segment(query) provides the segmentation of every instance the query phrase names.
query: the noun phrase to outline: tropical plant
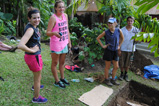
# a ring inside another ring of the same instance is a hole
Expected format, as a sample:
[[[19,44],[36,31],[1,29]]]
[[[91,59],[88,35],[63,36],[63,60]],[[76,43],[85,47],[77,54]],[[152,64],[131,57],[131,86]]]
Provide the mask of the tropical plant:
[[[79,53],[79,59],[82,61],[86,60],[87,62],[88,60],[89,64],[91,64],[96,60],[100,60],[102,58],[103,50],[98,43],[96,39],[97,36],[105,30],[106,26],[107,25],[103,24],[96,23],[96,27],[95,27],[92,29],[87,28],[83,26],[80,22],[77,22],[77,18],[73,18],[75,19],[69,21],[70,30],[71,34],[71,38],[70,36],[73,46],[79,46],[81,49]],[[102,39],[103,44],[104,43],[104,39]]]
[[[10,35],[8,36],[15,35],[16,34],[16,30],[12,22],[11,21],[12,17],[13,19],[13,14],[0,12],[0,17],[2,26],[0,27],[4,27],[0,30],[4,32],[0,32],[7,36]]]
[[[1,34],[4,30],[4,25],[3,20],[0,19],[0,36]]]
[[[159,22],[156,18],[152,19],[153,18],[148,15],[142,14],[136,14],[136,20],[134,24],[134,25],[140,29],[142,29],[142,32],[138,33],[133,37],[131,38],[134,39],[141,41],[148,42],[149,42],[149,46],[147,47],[152,47],[151,52],[154,52],[154,56],[157,57],[159,56]]]
[[[138,33],[137,35],[132,38],[133,39],[135,39],[146,42],[149,42],[149,46],[147,47],[152,47],[151,52],[154,52],[154,56],[157,57],[159,56],[159,22],[156,18],[152,19],[153,18],[148,15],[142,14],[148,11],[150,9],[157,5],[157,9],[159,9],[159,1],[157,0],[136,0],[136,1],[135,5],[139,6],[138,11],[137,9],[137,13],[141,13],[139,14],[135,14],[136,20],[135,24],[137,24],[135,25],[139,27],[138,28],[142,29],[143,32]]]
[[[95,27],[92,29],[91,30],[87,28],[82,32],[84,32],[82,36],[85,38],[85,43],[88,44],[84,47],[84,51],[82,55],[83,56],[84,54],[84,57],[86,57],[90,65],[91,64],[96,60],[100,60],[101,59],[103,54],[103,50],[100,46],[96,39],[98,35],[102,33],[103,32],[102,28],[103,28],[102,26],[104,25],[100,25],[97,27]],[[100,40],[104,43],[104,39]]]
[[[104,15],[105,14],[107,16],[111,16],[115,17],[118,21],[118,23],[120,26],[124,26],[127,24],[124,22],[127,22],[123,19],[126,19],[127,16],[129,16],[133,15],[134,10],[135,11],[133,7],[133,6],[130,5],[130,1],[132,0],[109,0],[105,1],[104,7],[103,5],[102,7],[99,11],[99,13],[100,13]]]
[[[150,9],[157,5],[158,5],[157,8],[158,10],[159,8],[159,0],[136,0],[136,1],[135,5],[139,6],[138,11],[136,12],[140,13],[144,13],[148,11]]]
[[[70,17],[71,15],[71,19],[75,18],[74,17],[74,13],[75,14],[79,6],[83,3],[85,3],[87,7],[87,5],[89,0],[67,0],[68,3],[69,1],[67,8],[66,7],[66,12]]]

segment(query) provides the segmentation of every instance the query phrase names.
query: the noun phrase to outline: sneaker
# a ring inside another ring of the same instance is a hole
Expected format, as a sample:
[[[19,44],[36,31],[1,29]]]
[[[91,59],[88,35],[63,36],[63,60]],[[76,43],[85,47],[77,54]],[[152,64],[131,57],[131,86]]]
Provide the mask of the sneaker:
[[[116,80],[111,79],[111,83],[114,85],[120,85],[120,84],[116,82]]]
[[[60,81],[56,83],[56,80],[54,84],[54,85],[60,88],[65,88],[65,86],[63,82],[61,81]]]
[[[64,78],[65,79],[60,79],[60,81],[61,81],[66,85],[70,85],[70,83]]]
[[[122,73],[119,78],[119,80],[121,80],[122,81],[124,77],[124,75]]]
[[[47,99],[41,96],[40,95],[37,99],[35,98],[32,99],[32,102],[35,103],[46,103],[47,101]]]
[[[128,77],[127,73],[124,77],[124,80],[128,82],[130,81],[128,78]]]
[[[40,85],[40,89],[43,89],[44,87],[44,85]],[[34,91],[34,86],[32,86],[31,90]]]
[[[106,85],[112,87],[110,86],[114,86],[113,85],[110,81],[109,79],[105,79],[105,81],[104,81]]]

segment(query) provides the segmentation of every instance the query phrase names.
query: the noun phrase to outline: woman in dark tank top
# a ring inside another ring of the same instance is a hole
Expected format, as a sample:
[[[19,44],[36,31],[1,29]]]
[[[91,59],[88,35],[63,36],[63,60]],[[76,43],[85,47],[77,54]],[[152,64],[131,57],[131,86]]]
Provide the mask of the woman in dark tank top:
[[[103,59],[105,62],[105,84],[109,86],[118,85],[120,84],[116,82],[115,78],[118,67],[119,69],[118,62],[119,59],[118,54],[118,50],[119,50],[122,43],[124,39],[123,35],[120,29],[116,28],[115,29],[116,23],[116,19],[114,18],[109,18],[108,23],[108,30],[104,31],[97,37],[97,40],[102,48],[104,49],[104,54]],[[109,79],[109,70],[111,65],[111,61],[113,64],[112,77],[113,78]],[[105,39],[105,45],[103,45],[100,39],[102,38],[103,36]]]

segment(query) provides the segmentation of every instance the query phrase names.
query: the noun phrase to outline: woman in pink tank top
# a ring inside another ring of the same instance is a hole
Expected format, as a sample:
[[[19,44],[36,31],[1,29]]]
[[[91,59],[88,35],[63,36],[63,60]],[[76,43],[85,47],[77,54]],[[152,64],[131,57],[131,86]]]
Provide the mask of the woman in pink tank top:
[[[49,22],[48,23],[47,33],[46,33],[50,38],[50,45],[51,55],[52,59],[51,70],[55,79],[55,81],[54,85],[59,87],[61,88],[65,88],[66,86],[64,85],[69,85],[69,83],[64,76],[64,65],[65,61],[66,53],[68,53],[68,47],[71,48],[71,44],[69,32],[68,27],[68,19],[67,14],[64,13],[65,8],[64,3],[63,1],[57,1],[55,4],[54,9],[55,7],[55,14],[53,14],[50,18]],[[58,61],[59,63],[59,68],[61,76],[60,80],[58,77],[57,68]]]

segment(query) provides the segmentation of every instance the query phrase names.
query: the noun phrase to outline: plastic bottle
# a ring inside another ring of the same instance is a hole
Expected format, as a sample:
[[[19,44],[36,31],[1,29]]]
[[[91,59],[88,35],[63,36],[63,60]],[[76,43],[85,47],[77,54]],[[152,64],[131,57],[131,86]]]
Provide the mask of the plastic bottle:
[[[78,79],[71,79],[72,82],[80,82],[80,80]]]
[[[85,78],[83,79],[89,82],[94,82],[94,80],[91,76],[90,78]]]

